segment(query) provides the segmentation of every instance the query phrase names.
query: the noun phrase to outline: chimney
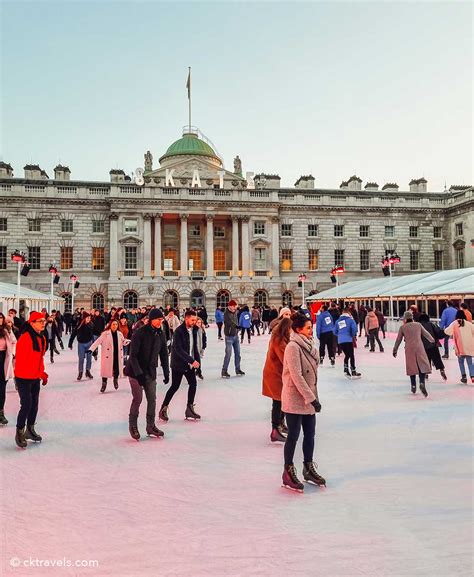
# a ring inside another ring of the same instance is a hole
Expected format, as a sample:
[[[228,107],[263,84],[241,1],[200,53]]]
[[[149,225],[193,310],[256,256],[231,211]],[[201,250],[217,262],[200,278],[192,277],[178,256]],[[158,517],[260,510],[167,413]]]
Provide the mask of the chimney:
[[[125,182],[125,173],[123,170],[119,169],[111,169],[109,172],[110,178],[110,182],[113,183],[121,183]]]
[[[358,177],[356,175],[352,175],[354,176],[351,176],[347,183],[347,188],[350,190],[359,191],[361,190],[361,186],[362,180]]]
[[[54,179],[58,181],[69,181],[70,179],[70,175],[71,171],[70,171],[69,167],[63,166],[59,164],[54,168],[54,172],[55,176]]]
[[[399,188],[398,184],[394,183],[387,183],[382,187],[382,191],[391,192],[398,192]]]
[[[300,189],[314,189],[315,187],[315,178],[311,175],[301,175],[295,183],[295,188]]]
[[[13,169],[11,165],[2,161],[0,161],[0,178],[12,178],[13,176]]]
[[[42,169],[37,165],[36,165],[29,164],[24,166],[25,179],[30,180],[41,180],[42,178]]]
[[[377,191],[379,190],[379,186],[378,183],[372,182],[367,182],[365,186],[364,185],[364,190],[369,191]]]

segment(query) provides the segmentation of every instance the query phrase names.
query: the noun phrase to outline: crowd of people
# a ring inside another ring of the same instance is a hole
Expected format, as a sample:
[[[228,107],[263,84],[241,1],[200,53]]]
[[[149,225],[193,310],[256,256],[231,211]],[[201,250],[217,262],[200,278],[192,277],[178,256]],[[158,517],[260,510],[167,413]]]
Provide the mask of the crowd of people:
[[[105,392],[110,378],[115,389],[119,389],[119,378],[128,377],[132,396],[128,419],[130,437],[140,440],[139,414],[144,394],[146,398],[146,432],[148,436],[163,437],[165,433],[156,426],[156,410],[157,366],[161,365],[164,385],[169,385],[158,413],[158,419],[165,423],[169,421],[169,407],[184,378],[189,386],[184,417],[200,421],[201,415],[196,412],[197,379],[203,379],[202,363],[207,345],[208,315],[205,307],[181,311],[171,308],[146,307],[128,310],[118,306],[105,311],[76,309],[73,314],[54,311],[31,312],[28,321],[22,321],[13,308],[6,316],[0,313],[0,425],[8,424],[4,411],[7,381],[13,378],[20,398],[20,409],[17,416],[15,440],[18,447],[27,448],[27,439],[38,442],[43,439],[35,430],[41,386],[48,382],[44,359],[48,349],[51,365],[64,348],[63,335],[69,335],[68,346],[71,351],[77,339],[78,373],[76,380],[93,379],[92,366],[100,351],[101,394]],[[293,461],[299,434],[303,431],[303,479],[317,485],[325,485],[325,479],[318,474],[314,456],[316,416],[322,409],[317,389],[318,371],[327,356],[331,367],[336,366],[336,355],[343,355],[343,372],[348,379],[362,378],[356,367],[355,353],[358,338],[365,337],[365,346],[373,353],[377,344],[380,352],[385,352],[379,334],[386,338],[386,320],[380,310],[352,304],[341,306],[335,303],[323,304],[314,319],[307,309],[299,307],[250,307],[232,300],[215,311],[218,340],[225,340],[221,378],[230,379],[229,368],[232,357],[236,376],[243,376],[240,345],[268,331],[270,338],[263,368],[262,394],[272,400],[270,441],[284,443],[283,486],[296,491],[304,491]],[[467,383],[466,364],[470,379],[474,384],[474,326],[471,312],[464,302],[457,306],[448,301],[438,325],[413,305],[405,314],[393,347],[395,358],[401,343],[405,340],[405,366],[412,393],[417,393],[417,377],[421,393],[427,398],[426,382],[433,366],[447,380],[443,360],[449,357],[449,342],[452,337],[463,384]],[[443,359],[439,352],[444,345]]]

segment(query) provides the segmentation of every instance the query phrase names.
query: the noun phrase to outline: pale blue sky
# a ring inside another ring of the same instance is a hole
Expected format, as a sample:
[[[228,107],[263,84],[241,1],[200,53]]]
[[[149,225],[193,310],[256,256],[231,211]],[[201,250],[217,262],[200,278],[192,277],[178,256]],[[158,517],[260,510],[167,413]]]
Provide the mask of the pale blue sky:
[[[180,134],[187,121],[186,67],[193,66],[193,122],[213,141],[229,169],[236,154],[240,154],[244,171],[279,173],[285,186],[292,186],[299,175],[313,173],[318,187],[335,187],[356,172],[364,181],[397,182],[405,190],[410,179],[426,176],[431,190],[442,190],[445,184],[472,184],[472,142],[473,8],[471,2],[263,2],[158,2],[102,1],[2,2],[2,158],[14,166],[16,176],[22,176],[24,163],[36,162],[53,177],[52,169],[59,161],[70,166],[73,179],[107,180],[110,168],[123,168],[128,174],[143,163],[143,153],[150,148],[156,161]]]

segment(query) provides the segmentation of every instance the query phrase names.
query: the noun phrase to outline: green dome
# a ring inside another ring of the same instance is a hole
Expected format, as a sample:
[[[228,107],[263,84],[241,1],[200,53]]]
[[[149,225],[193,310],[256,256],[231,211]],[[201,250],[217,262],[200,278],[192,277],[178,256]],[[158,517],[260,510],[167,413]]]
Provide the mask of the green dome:
[[[198,138],[198,136],[191,133],[182,135],[184,136],[176,141],[169,147],[164,155],[159,159],[160,163],[165,159],[172,156],[189,155],[210,157],[221,161],[210,145]]]

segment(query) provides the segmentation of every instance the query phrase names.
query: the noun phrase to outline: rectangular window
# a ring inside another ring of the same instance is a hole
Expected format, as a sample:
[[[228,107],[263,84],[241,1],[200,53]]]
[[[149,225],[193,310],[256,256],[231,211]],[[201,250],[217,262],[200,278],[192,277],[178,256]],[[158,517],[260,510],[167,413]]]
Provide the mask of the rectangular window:
[[[418,226],[409,226],[409,237],[412,238],[417,238],[418,236]]]
[[[258,270],[266,270],[266,249],[264,248],[255,248],[255,269]]]
[[[189,236],[194,238],[202,236],[201,235],[201,226],[198,224],[191,224],[189,227]]]
[[[463,224],[462,222],[460,223],[456,223],[455,226],[455,232],[456,236],[463,236]]]
[[[7,266],[7,247],[5,246],[0,246],[0,270],[6,270]]]
[[[7,231],[7,218],[0,218],[0,231],[4,232]]]
[[[31,232],[40,232],[41,230],[41,223],[40,219],[28,219],[28,231]]]
[[[334,265],[336,266],[340,266],[344,267],[344,249],[335,249],[334,254]]]
[[[164,266],[164,270],[166,271],[170,271],[177,270],[177,253],[176,249],[165,249],[163,252]]]
[[[464,248],[455,249],[456,264],[456,268],[464,268]]]
[[[226,269],[226,253],[224,249],[215,249],[214,252],[214,270],[219,271],[227,270]]]
[[[92,233],[104,233],[105,231],[105,221],[103,220],[93,220],[92,223]]]
[[[318,235],[318,225],[314,224],[308,224],[308,236],[311,237],[317,237]]]
[[[369,237],[369,225],[360,225],[359,230],[359,236],[362,237],[366,238]]]
[[[319,266],[319,251],[316,249],[309,249],[308,252],[308,268],[310,271],[314,271],[318,270]]]
[[[254,224],[254,235],[265,235],[265,222],[263,221],[255,221]]]
[[[61,232],[64,233],[72,233],[73,231],[73,220],[68,220],[61,220]]]
[[[410,250],[410,270],[412,271],[419,270],[419,250]]]
[[[69,270],[73,268],[73,247],[60,247],[60,268],[63,270]]]
[[[199,250],[189,250],[188,254],[188,258],[191,262],[192,259],[192,270],[190,266],[189,269],[190,270],[194,271],[198,271],[202,270],[202,252]]]
[[[214,238],[225,238],[225,227],[223,226],[218,225],[214,225]]]
[[[290,271],[293,269],[292,262],[292,249],[282,249],[281,254],[281,269],[284,271]]]
[[[441,250],[435,250],[434,253],[434,269],[437,270],[443,270],[443,251]]]
[[[164,237],[169,238],[176,238],[177,234],[177,228],[176,224],[165,224],[164,227]]]
[[[334,236],[337,237],[343,237],[344,235],[344,225],[334,225]]]
[[[41,248],[39,247],[29,247],[28,250],[28,262],[29,260],[31,270],[39,270],[41,267]]]
[[[385,228],[385,237],[394,237],[395,235],[395,226],[391,225],[386,225]]]
[[[138,231],[138,223],[137,219],[124,219],[124,233],[137,233]]]
[[[370,270],[370,250],[366,249],[361,249],[360,252],[360,270],[364,271],[369,270]]]
[[[292,235],[292,224],[282,223],[281,226],[281,236],[284,237],[291,237]]]
[[[92,270],[105,270],[105,247],[92,247]]]
[[[124,254],[125,258],[124,265],[125,263],[125,270],[132,270],[137,271],[137,246],[124,246],[125,252]]]
[[[440,226],[434,226],[433,229],[433,237],[436,238],[442,238],[442,227]]]

